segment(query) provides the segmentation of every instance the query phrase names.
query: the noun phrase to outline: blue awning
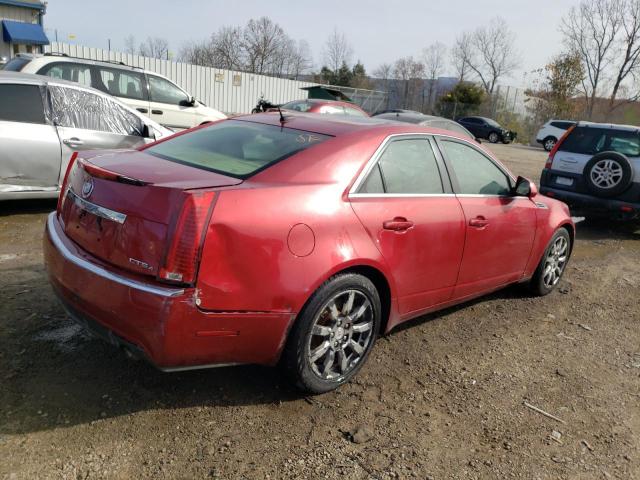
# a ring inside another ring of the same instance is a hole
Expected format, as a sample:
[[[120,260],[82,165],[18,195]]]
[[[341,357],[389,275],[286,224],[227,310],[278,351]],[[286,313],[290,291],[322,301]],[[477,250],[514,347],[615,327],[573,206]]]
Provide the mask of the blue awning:
[[[47,45],[50,43],[44,32],[43,27],[38,24],[32,24],[21,22],[4,20],[2,21],[3,29],[3,37],[5,42],[20,44],[37,45]]]

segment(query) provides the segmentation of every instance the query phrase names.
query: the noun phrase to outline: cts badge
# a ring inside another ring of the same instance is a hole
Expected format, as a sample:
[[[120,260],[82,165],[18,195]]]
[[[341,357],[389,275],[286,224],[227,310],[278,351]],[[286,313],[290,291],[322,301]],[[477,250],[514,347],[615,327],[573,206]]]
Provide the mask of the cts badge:
[[[83,183],[81,193],[82,197],[86,199],[90,196],[93,191],[94,187],[94,183],[92,178],[89,178]]]
[[[134,265],[147,270],[151,270],[153,268],[147,263],[133,258],[129,258],[129,262]]]

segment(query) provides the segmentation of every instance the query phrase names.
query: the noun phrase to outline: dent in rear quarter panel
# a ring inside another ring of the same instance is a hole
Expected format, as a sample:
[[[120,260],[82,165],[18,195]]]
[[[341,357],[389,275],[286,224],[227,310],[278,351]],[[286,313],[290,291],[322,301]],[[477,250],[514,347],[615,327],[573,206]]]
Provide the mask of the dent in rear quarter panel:
[[[575,227],[569,213],[568,208],[564,203],[539,194],[532,199],[540,206],[536,209],[537,219],[537,228],[534,243],[528,263],[524,273],[524,278],[530,278],[534,273],[551,238],[557,229],[565,225],[571,229],[571,235],[575,240]]]
[[[333,274],[355,265],[368,265],[387,273],[384,261],[355,216],[348,202],[342,199],[342,186],[334,184],[320,185],[267,186],[222,191],[207,232],[198,279],[201,301],[200,308],[213,311],[253,311],[298,313],[311,294]],[[287,238],[292,226],[303,223],[312,229],[315,239],[315,245],[311,253],[303,257],[294,255],[288,247]]]

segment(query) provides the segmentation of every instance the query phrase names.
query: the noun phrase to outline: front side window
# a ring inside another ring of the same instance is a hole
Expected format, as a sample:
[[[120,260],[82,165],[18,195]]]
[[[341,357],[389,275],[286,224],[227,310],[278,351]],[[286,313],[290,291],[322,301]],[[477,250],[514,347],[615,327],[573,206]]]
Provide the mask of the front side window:
[[[54,78],[75,82],[88,87],[92,86],[91,75],[91,70],[89,66],[80,64],[61,62],[50,64],[38,70],[38,74],[45,75]]]
[[[392,141],[383,152],[374,168],[370,173],[358,193],[416,194],[440,194],[444,192],[440,174],[435,156],[431,147],[430,142],[426,139],[407,139]]]
[[[108,93],[114,96],[119,97],[135,99],[140,100],[144,100],[143,85],[143,78],[141,74],[118,69],[114,69],[99,67],[100,78]]]
[[[150,99],[153,102],[164,103],[174,105],[179,105],[182,103],[189,101],[189,96],[175,85],[168,81],[160,77],[149,75],[148,77],[149,81]]]
[[[325,135],[271,125],[235,120],[227,120],[165,141],[146,149],[146,153],[171,161],[240,178],[246,178],[286,158],[323,142],[332,137]]]
[[[0,121],[5,121],[44,124],[45,122],[42,94],[39,86],[35,85],[5,84],[0,84]]]
[[[108,97],[83,90],[57,86],[50,86],[52,108],[56,125],[64,127],[83,129],[126,135],[142,136],[144,127],[142,120],[137,116]]]
[[[442,139],[441,144],[445,154],[451,165],[458,183],[460,194],[483,195],[509,195],[511,191],[511,184],[508,176],[487,157],[474,148],[463,143]]]

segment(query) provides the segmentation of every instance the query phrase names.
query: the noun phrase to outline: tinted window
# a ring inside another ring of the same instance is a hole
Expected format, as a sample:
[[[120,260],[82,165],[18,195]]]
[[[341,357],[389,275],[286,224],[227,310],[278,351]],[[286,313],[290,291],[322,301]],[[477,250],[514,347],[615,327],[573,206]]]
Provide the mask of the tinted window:
[[[383,183],[380,169],[379,164],[376,164],[363,183],[359,190],[359,193],[384,193],[384,185]]]
[[[309,111],[312,105],[308,102],[304,101],[293,101],[295,102],[290,102],[285,104],[280,108],[285,109],[292,110],[294,111],[305,112]]]
[[[0,84],[0,120],[17,122],[45,124],[43,102],[40,87],[33,85]]]
[[[465,118],[460,121],[465,122],[471,124],[478,125],[483,124],[482,120],[481,120],[477,118]]]
[[[631,131],[627,131],[601,128],[583,127],[576,127],[559,147],[559,151],[591,155],[606,151],[615,151],[630,156],[640,156],[640,139],[638,133]]]
[[[410,194],[434,194],[443,193],[443,187],[435,156],[428,140],[424,139],[395,140],[389,144],[382,154],[378,162],[382,176],[385,193]],[[368,189],[368,178],[366,184]]]
[[[567,122],[557,121],[555,122],[551,122],[551,126],[561,129],[566,130],[575,123],[571,122]]]
[[[143,87],[143,78],[141,74],[117,69],[110,69],[99,67],[100,78],[108,93],[114,96],[142,100],[144,100]]]
[[[460,142],[456,142],[443,140],[441,144],[448,159],[453,169],[459,185],[459,193],[464,194],[501,195],[508,195],[511,190],[510,183],[507,176],[488,158],[477,150]]]
[[[172,83],[162,78],[150,75],[149,76],[150,100],[154,102],[165,103],[167,104],[178,105],[182,102],[188,102],[189,98],[185,93]]]
[[[145,152],[172,161],[241,178],[245,178],[266,167],[301,151],[325,141],[329,136],[270,125],[241,121],[230,120],[215,124],[203,129],[179,136],[146,149]]]
[[[51,77],[79,83],[85,86],[92,86],[91,75],[91,71],[90,67],[86,65],[60,62],[47,65],[39,70],[37,74],[45,75]]]
[[[50,88],[53,112],[56,124],[65,127],[107,132],[123,135],[132,135],[141,136],[143,131],[143,122],[138,116],[123,107],[108,97],[96,94],[88,91],[65,87],[51,86]]]
[[[2,70],[9,71],[21,71],[23,67],[29,63],[30,59],[25,58],[21,57],[15,57],[3,66]]]

